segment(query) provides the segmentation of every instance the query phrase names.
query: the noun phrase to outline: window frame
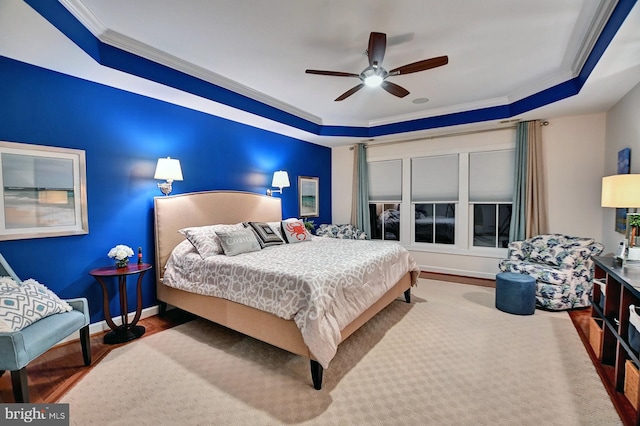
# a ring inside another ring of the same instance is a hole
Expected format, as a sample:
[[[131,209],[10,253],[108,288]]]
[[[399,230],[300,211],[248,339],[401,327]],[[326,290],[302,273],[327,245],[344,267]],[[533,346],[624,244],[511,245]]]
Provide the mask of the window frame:
[[[402,190],[400,243],[409,250],[417,252],[428,252],[449,255],[465,255],[497,258],[504,257],[506,253],[506,248],[473,246],[473,216],[470,211],[471,205],[469,201],[469,164],[470,154],[474,152],[515,150],[515,138],[508,141],[505,137],[499,136],[493,141],[493,131],[484,136],[482,142],[478,143],[476,139],[460,138],[458,142],[453,143],[447,138],[436,138],[441,140],[429,147],[424,146],[425,141],[408,142],[406,146],[401,149],[388,147],[368,150],[368,162],[395,160],[402,160]],[[426,202],[432,203],[449,202],[453,200],[421,200],[415,201],[411,199],[411,158],[438,156],[456,153],[459,157],[459,196],[456,202],[455,245],[415,242],[415,204]],[[374,202],[383,203],[382,199]]]

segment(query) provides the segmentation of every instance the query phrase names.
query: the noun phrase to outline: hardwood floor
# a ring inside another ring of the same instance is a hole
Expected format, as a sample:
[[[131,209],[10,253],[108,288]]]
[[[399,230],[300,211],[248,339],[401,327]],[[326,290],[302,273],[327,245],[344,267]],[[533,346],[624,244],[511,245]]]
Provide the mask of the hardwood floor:
[[[611,399],[613,404],[625,425],[636,425],[636,413],[629,401],[622,392],[617,392],[614,386],[614,370],[613,366],[604,366],[600,363],[589,342],[589,319],[591,315],[591,308],[587,308],[577,310],[569,311],[569,315],[585,347],[585,349],[589,355],[595,368],[599,375]]]
[[[91,335],[91,346],[92,362],[91,366],[85,367],[83,363],[81,348],[79,341],[73,341],[54,347],[30,363],[27,367],[30,403],[54,403],[69,389],[83,377],[114,348],[127,344],[109,345],[103,344],[103,337],[106,332]],[[145,337],[191,320],[196,317],[177,309],[168,310],[164,317],[154,316],[140,320],[138,324],[146,327]],[[15,402],[12,389],[10,372],[6,371],[0,378],[0,402],[7,403]]]

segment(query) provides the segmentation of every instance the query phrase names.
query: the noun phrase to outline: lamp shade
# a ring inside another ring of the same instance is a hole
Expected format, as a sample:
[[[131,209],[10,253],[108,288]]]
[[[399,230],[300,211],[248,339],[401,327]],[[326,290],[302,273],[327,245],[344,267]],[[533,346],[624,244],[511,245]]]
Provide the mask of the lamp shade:
[[[288,174],[286,171],[276,171],[273,176],[272,185],[274,187],[284,188],[285,187],[289,187],[290,185]]]
[[[168,157],[166,158],[159,158],[157,164],[154,176],[154,179],[157,179],[171,181],[182,181],[183,177],[179,160]]]
[[[640,174],[620,174],[604,177],[603,176],[602,183],[601,207],[628,208],[640,208]]]

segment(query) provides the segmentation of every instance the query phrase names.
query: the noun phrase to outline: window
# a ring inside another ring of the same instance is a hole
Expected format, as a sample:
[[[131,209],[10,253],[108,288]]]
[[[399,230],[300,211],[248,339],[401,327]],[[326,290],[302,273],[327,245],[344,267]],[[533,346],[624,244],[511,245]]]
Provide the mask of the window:
[[[401,160],[372,162],[368,163],[369,175],[369,213],[371,229],[371,239],[378,239],[400,241],[400,202],[402,198],[402,164]]]
[[[378,203],[370,203],[369,206],[371,226],[371,239],[377,239],[399,241],[400,239],[400,204]]]
[[[469,201],[472,212],[473,233],[472,244],[477,247],[488,247],[505,248],[508,243],[512,205],[511,201],[513,189],[513,174],[515,163],[514,150],[501,150],[499,151],[473,152],[469,156]]]
[[[390,159],[373,160],[369,162],[369,209],[372,239],[391,240],[413,245],[414,250],[457,252],[465,250],[506,248],[508,244],[512,208],[513,176],[515,164],[514,144],[499,140],[492,145],[487,145],[483,148],[476,145],[457,148],[438,146],[439,152],[417,156],[406,155],[401,159]]]
[[[482,247],[493,247],[506,248],[509,241],[509,237],[510,223],[512,207],[512,203],[500,203],[496,204],[474,204],[473,207],[473,246]]]
[[[455,203],[440,203],[426,204],[420,203],[414,204],[415,214],[415,228],[414,241],[424,243],[451,244],[455,243]]]
[[[450,155],[414,158],[411,161],[411,198],[414,211],[414,239],[415,243],[455,244],[456,206],[459,196],[459,184],[458,179],[459,155]]]

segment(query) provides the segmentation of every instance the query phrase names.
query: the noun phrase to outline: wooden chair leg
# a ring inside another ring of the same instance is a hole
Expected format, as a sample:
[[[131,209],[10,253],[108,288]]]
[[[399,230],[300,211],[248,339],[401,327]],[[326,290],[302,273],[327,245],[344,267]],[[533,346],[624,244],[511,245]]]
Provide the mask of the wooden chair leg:
[[[84,365],[88,367],[91,363],[90,337],[89,332],[89,325],[88,325],[80,329],[79,334],[80,332],[80,339],[82,350]]]
[[[29,399],[28,384],[26,367],[19,370],[11,371],[11,375],[14,398],[16,403],[28,403]]]

